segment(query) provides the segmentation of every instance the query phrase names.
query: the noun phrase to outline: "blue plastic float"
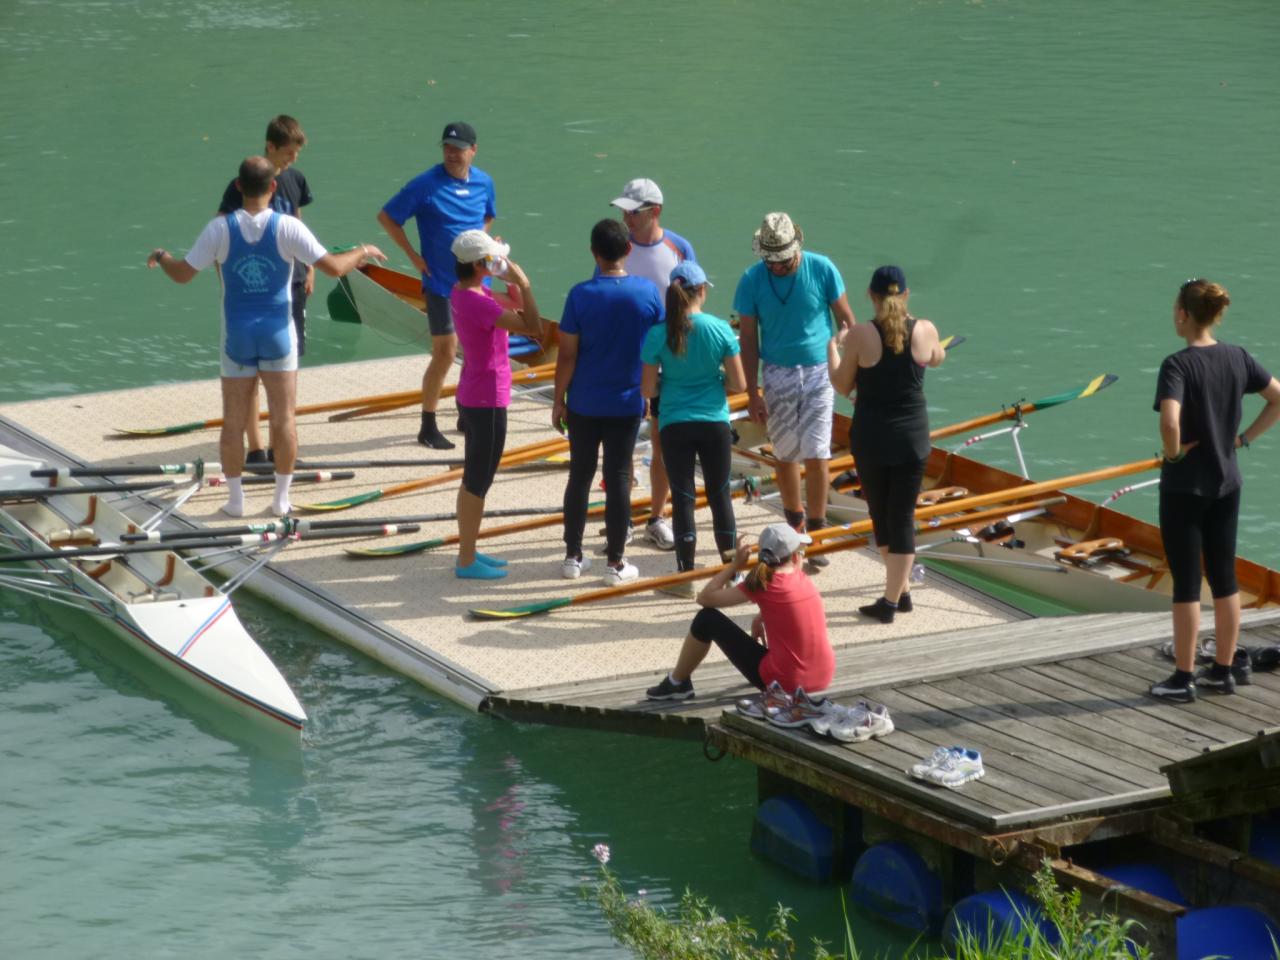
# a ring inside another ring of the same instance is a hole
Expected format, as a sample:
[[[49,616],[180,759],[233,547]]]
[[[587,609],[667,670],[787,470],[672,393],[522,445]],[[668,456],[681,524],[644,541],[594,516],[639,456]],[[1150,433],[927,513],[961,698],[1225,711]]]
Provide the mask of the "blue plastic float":
[[[850,886],[850,895],[853,902],[902,927],[921,932],[937,931],[944,913],[942,880],[909,845],[899,842],[877,844],[867,849],[857,861]]]
[[[983,947],[988,946],[993,938],[998,939],[1007,931],[1017,934],[1027,932],[1036,925],[1051,944],[1057,945],[1059,939],[1057,930],[1041,913],[1036,904],[1026,895],[1017,891],[996,890],[978,893],[958,901],[947,915],[942,932],[943,945],[950,951],[954,949],[962,929],[969,930]]]
[[[1098,868],[1096,872],[1134,889],[1159,897],[1182,906],[1190,906],[1189,901],[1185,898],[1168,872],[1157,865],[1146,863],[1134,863],[1109,866]]]
[[[764,801],[757,809],[751,840],[751,851],[783,866],[799,875],[818,882],[825,882],[831,878],[834,860],[834,843],[832,830],[822,822],[802,800],[792,796],[775,796]]]
[[[1190,911],[1176,921],[1178,947],[1176,960],[1202,960],[1207,957],[1223,958],[1223,960],[1271,960],[1275,955],[1275,945],[1280,943],[1280,929],[1258,910],[1241,906],[1217,906]]]

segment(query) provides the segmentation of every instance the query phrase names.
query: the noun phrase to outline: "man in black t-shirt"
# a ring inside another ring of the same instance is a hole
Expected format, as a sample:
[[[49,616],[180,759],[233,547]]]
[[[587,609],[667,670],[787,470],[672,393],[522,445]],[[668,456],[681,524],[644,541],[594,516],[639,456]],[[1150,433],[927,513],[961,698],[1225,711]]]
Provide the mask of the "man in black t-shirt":
[[[308,141],[296,118],[282,114],[272,119],[267,127],[264,155],[273,164],[276,174],[276,188],[270,203],[272,210],[302,219],[302,208],[310,204],[314,199],[304,174],[293,166],[301,149]],[[300,261],[295,263],[291,287],[292,316],[297,336],[299,358],[305,353],[305,308],[307,299],[314,290],[314,268]],[[262,447],[257,405],[256,401],[246,429],[248,452],[246,463],[266,463],[268,458]],[[243,198],[234,178],[225,190],[217,212],[222,216],[243,207]]]

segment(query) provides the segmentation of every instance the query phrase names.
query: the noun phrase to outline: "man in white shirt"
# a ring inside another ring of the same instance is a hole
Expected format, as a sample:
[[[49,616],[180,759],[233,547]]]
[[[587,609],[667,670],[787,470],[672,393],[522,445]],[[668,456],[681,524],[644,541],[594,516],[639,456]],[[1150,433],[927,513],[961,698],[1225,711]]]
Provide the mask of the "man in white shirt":
[[[341,254],[330,254],[299,219],[271,210],[270,203],[275,187],[275,170],[268,158],[257,156],[242,161],[236,183],[243,197],[243,208],[209,221],[184,259],[173,258],[162,248],[155,249],[146,261],[149,268],[160,267],[174,282],[185,284],[214,262],[221,266],[222,296],[221,374],[223,421],[219,442],[220,457],[230,496],[221,509],[230,516],[244,516],[245,510],[241,480],[244,462],[243,431],[251,413],[258,377],[266,389],[276,476],[272,512],[281,516],[290,513],[289,492],[297,451],[295,408],[298,359],[296,331],[292,322],[290,292],[294,260],[317,267],[330,276],[342,276],[369,258],[386,259],[378,248],[364,245]]]
[[[650,179],[639,178],[629,181],[624,187],[621,196],[611,201],[611,205],[620,209],[631,240],[631,251],[623,263],[628,274],[648,279],[656,285],[664,301],[671,271],[684,260],[696,262],[695,252],[687,239],[659,224],[665,199],[658,185]],[[645,528],[645,539],[660,549],[673,551],[675,544],[672,528],[663,515],[668,502],[670,489],[660,444],[657,417],[661,397],[650,400],[650,436],[652,453],[650,463],[651,513]]]

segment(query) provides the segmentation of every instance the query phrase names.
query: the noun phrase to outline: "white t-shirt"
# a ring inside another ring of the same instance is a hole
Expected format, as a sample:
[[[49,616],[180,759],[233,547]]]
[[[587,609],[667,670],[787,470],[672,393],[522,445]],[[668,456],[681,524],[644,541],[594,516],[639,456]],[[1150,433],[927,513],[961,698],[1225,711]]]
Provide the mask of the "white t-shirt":
[[[300,260],[309,265],[314,263],[328,252],[300,219],[281,213],[277,229],[277,248],[280,256],[292,265],[294,260]],[[207,224],[184,259],[194,269],[203,270],[213,263],[225,263],[229,252],[229,229],[224,215],[219,215]],[[247,243],[255,243],[261,240],[273,211],[269,208],[253,215],[240,208],[234,213],[241,233]]]

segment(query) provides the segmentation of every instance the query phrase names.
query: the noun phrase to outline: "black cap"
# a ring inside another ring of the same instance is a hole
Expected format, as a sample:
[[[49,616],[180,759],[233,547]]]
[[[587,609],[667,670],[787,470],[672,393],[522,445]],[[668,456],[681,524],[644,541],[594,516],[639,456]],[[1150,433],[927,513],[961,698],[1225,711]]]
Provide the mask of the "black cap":
[[[869,290],[880,296],[895,295],[903,293],[907,288],[905,276],[900,267],[889,265],[876,268],[869,283]]]
[[[446,143],[462,148],[475,146],[477,142],[476,132],[472,126],[464,122],[452,122],[446,125],[441,136],[442,144]]]

